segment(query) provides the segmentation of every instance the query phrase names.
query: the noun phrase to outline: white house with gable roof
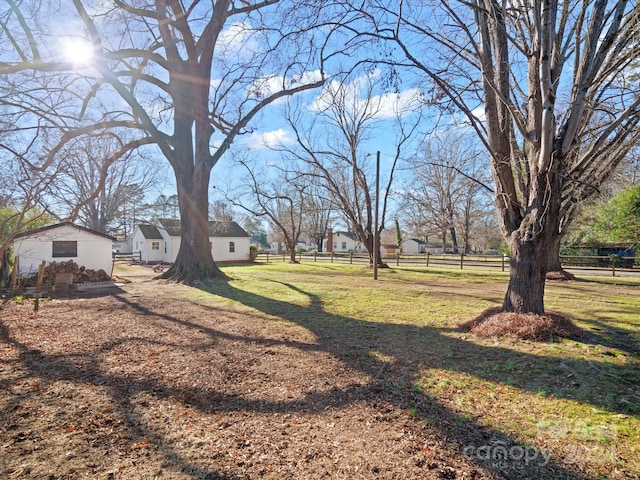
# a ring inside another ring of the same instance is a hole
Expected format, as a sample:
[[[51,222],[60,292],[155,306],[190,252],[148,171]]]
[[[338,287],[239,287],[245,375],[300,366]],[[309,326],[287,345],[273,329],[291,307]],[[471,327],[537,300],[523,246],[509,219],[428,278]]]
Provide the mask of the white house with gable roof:
[[[37,272],[42,261],[49,263],[56,262],[64,262],[72,260],[79,266],[98,271],[103,270],[110,276],[113,263],[112,252],[113,237],[69,222],[64,222],[20,233],[16,236],[13,242],[14,257],[18,257],[20,276],[29,276]]]
[[[158,219],[155,225],[143,224],[136,227],[133,236],[133,253],[140,252],[141,260],[147,263],[174,263],[180,247],[181,239],[181,224],[179,219]],[[231,221],[209,221],[209,239],[213,257],[216,262],[242,262],[250,260],[250,235],[235,222]]]

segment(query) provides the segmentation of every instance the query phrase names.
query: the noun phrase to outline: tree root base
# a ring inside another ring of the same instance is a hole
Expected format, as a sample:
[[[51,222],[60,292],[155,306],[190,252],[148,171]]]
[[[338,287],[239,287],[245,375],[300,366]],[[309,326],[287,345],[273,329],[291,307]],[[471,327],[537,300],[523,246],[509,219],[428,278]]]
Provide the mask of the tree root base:
[[[572,274],[563,269],[555,271],[548,271],[546,274],[546,280],[565,281],[576,280],[576,277]]]
[[[459,328],[466,330],[479,337],[504,337],[538,341],[548,341],[555,337],[562,337],[569,338],[578,336],[582,331],[568,317],[559,313],[549,313],[542,315],[527,313],[504,312],[500,307],[491,307],[478,315],[460,324]]]
[[[390,268],[388,264],[386,263],[380,263],[377,268],[380,269],[386,269]],[[373,264],[369,264],[368,267],[368,268],[373,269]]]
[[[177,268],[172,267],[156,277],[153,278],[157,280],[163,280],[168,282],[179,283],[200,288],[201,287],[212,287],[221,283],[226,283],[230,278],[217,268],[207,273],[199,272],[194,272],[187,269]]]

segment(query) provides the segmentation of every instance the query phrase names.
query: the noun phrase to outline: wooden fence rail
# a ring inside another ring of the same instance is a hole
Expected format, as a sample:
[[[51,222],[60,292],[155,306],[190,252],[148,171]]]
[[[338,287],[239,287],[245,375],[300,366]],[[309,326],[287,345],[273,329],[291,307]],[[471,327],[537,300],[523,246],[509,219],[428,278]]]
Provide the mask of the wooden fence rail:
[[[440,266],[454,266],[461,269],[468,268],[488,268],[496,270],[505,271],[509,269],[509,259],[506,255],[460,254],[441,254],[426,253],[422,254],[404,254],[382,255],[383,261],[390,265],[435,267]],[[612,255],[614,256],[560,256],[561,262],[565,267],[611,271],[614,277],[617,271],[640,271],[640,258],[634,257],[623,257]],[[367,254],[359,253],[337,253],[299,252],[296,257],[299,262],[323,262],[349,264],[369,264],[369,258]],[[270,262],[287,262],[290,258],[288,254],[265,253],[258,253],[257,261]]]

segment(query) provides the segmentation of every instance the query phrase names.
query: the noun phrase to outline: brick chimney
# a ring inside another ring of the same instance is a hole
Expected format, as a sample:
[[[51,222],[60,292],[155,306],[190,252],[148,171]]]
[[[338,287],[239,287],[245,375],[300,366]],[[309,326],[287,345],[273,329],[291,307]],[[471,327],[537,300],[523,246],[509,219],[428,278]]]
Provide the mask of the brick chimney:
[[[332,228],[328,228],[327,231],[327,237],[326,252],[329,253],[333,252],[333,233]]]

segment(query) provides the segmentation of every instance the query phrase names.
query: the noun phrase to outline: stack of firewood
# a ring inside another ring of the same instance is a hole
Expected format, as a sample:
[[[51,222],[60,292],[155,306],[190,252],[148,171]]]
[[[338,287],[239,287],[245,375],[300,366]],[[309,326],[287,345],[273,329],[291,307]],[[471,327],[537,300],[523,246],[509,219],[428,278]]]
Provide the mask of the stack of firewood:
[[[45,267],[43,279],[43,283],[54,283],[57,273],[73,273],[73,283],[89,283],[109,281],[110,279],[109,275],[102,269],[98,270],[88,269],[83,266],[79,266],[73,260],[58,262],[52,262]],[[37,278],[37,274],[29,278],[29,285],[35,285]]]

